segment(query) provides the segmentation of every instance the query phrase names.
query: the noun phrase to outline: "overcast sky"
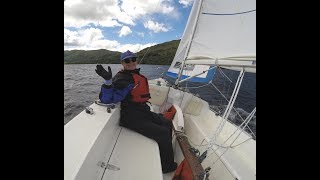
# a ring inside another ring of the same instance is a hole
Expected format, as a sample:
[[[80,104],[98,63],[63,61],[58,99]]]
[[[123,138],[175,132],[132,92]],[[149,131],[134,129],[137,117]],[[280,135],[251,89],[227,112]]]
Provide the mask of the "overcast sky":
[[[64,50],[71,50],[75,49],[84,50],[104,49],[122,52],[128,50],[136,52],[153,45],[181,38],[194,0],[65,0],[64,5]]]

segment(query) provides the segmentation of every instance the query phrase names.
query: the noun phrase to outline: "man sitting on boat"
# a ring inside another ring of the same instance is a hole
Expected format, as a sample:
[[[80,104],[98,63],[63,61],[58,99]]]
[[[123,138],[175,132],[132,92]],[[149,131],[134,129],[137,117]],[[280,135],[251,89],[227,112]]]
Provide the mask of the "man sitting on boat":
[[[162,171],[163,173],[167,173],[173,171],[177,168],[177,163],[174,162],[174,158],[172,144],[172,122],[164,119],[162,115],[150,111],[150,107],[145,103],[150,99],[149,87],[147,78],[140,74],[140,68],[136,69],[137,63],[137,55],[129,51],[129,50],[121,54],[120,60],[124,70],[119,71],[112,79],[112,72],[110,66],[108,66],[108,71],[105,70],[102,65],[97,65],[95,70],[98,75],[105,79],[105,83],[101,85],[101,90],[99,96],[100,101],[106,104],[121,102],[120,123],[121,126],[128,128],[154,140],[158,143],[160,152]]]

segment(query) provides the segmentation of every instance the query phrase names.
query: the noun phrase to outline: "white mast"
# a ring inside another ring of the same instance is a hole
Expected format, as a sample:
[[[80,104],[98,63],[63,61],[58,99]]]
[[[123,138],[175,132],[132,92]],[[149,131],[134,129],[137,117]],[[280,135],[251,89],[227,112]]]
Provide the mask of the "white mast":
[[[187,50],[185,54],[181,65],[179,71],[178,76],[175,82],[176,87],[177,86],[179,82],[179,80],[182,74],[185,63],[185,61],[187,57],[190,50],[191,45],[193,37],[194,37],[195,31],[196,28],[198,23],[197,24],[199,17],[199,13],[200,15],[203,0],[200,0],[199,7],[198,5],[196,20],[194,24],[193,25],[192,32],[189,42],[188,40]],[[192,16],[188,17],[191,18],[191,17]],[[196,3],[195,1],[194,4]]]

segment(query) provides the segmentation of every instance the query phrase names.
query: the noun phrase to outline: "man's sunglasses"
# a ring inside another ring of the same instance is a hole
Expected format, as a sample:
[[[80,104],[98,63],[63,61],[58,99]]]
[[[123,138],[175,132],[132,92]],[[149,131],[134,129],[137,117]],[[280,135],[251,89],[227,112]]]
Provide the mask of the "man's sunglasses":
[[[137,58],[135,57],[131,57],[133,58],[128,58],[124,59],[125,64],[126,63],[130,63],[130,61],[135,62],[136,62]]]

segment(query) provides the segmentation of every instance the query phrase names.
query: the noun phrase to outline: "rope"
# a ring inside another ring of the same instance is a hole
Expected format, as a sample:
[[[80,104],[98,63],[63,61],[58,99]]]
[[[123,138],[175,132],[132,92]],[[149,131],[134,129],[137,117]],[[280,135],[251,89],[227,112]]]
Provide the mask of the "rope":
[[[149,46],[146,52],[138,64],[142,64],[140,63],[144,60],[143,59],[148,52],[151,46]]]
[[[113,147],[110,155],[107,162],[106,161],[106,166],[103,171],[103,172],[102,176],[103,178],[105,173],[111,158],[113,153],[114,153],[114,148],[115,150],[116,145],[113,146]],[[116,142],[115,145],[117,143],[119,139],[121,132],[123,128],[121,126],[120,129],[118,136],[117,134]]]
[[[194,143],[190,140],[189,136],[187,136],[184,132],[176,131],[175,130],[174,134],[176,137],[178,133],[180,136],[183,136],[187,138],[188,142],[194,146],[201,147],[202,146],[206,146],[207,144],[202,145],[202,143],[206,140],[204,139],[203,139],[200,145],[198,145]]]

